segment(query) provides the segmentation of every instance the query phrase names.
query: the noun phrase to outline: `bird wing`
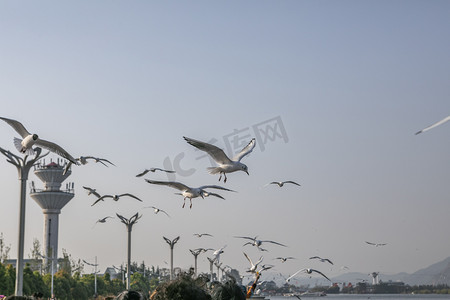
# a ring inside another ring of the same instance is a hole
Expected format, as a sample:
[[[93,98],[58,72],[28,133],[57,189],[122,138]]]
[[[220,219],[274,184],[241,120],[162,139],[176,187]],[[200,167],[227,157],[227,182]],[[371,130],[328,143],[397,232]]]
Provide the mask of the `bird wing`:
[[[213,196],[223,199],[224,200],[226,199],[222,196],[218,194],[209,192],[208,195],[209,196]]]
[[[204,189],[211,188],[223,190],[227,191],[236,192],[236,191],[226,188],[216,185],[205,185],[198,188],[203,190]]]
[[[145,179],[146,182],[153,184],[164,185],[177,189],[181,191],[188,190],[190,190],[191,189],[187,186],[181,183],[177,182],[171,182],[157,181]]]
[[[171,173],[175,173],[175,171],[162,169],[160,168],[151,168],[150,171],[154,172],[158,170],[164,172]]]
[[[317,270],[313,269],[311,269],[309,270],[317,273],[321,275],[328,280],[331,281],[328,277],[321,272]]]
[[[136,177],[140,177],[148,173],[150,170],[147,169],[142,172],[136,175]]]
[[[47,141],[42,139],[38,139],[35,144],[40,146],[57,154],[65,158],[71,162],[76,165],[78,165],[78,164],[77,160],[73,157],[65,150],[60,146],[55,143]]]
[[[104,201],[104,198],[111,197],[111,198],[113,197],[109,195],[105,195],[100,197],[90,206],[93,206],[99,202],[100,201]]]
[[[318,256],[312,256],[314,257],[310,257],[309,259],[322,259]]]
[[[301,269],[297,271],[286,279],[286,283],[288,281],[297,275],[298,273],[303,272],[307,269],[304,268],[302,269]]]
[[[170,218],[169,214],[163,210],[160,209],[159,211],[163,212],[165,214]]]
[[[286,245],[273,241],[268,240],[264,240],[260,242],[266,242],[276,244],[281,246],[288,247]]]
[[[23,125],[23,124],[18,121],[11,119],[0,117],[0,119],[1,119],[11,126],[16,132],[20,134],[22,138],[24,138],[28,136],[30,134]]]
[[[323,259],[326,261],[333,265],[334,265],[332,261],[329,259]]]
[[[207,152],[217,163],[222,164],[229,164],[232,162],[224,152],[223,150],[213,145],[193,139],[185,137],[183,137],[189,144],[199,149],[200,150]]]
[[[234,162],[235,161],[239,161],[245,156],[252,152],[256,144],[256,142],[255,138],[253,138],[239,153],[233,157]]]
[[[375,245],[377,244],[366,241],[367,244],[371,245]]]
[[[294,184],[300,186],[301,186],[301,185],[293,181],[284,181],[284,183],[289,183]]]
[[[114,166],[116,165],[107,159],[101,158],[97,158],[96,160],[102,163],[106,166],[107,165],[102,162],[106,162]]]
[[[449,116],[445,118],[425,128],[415,133],[416,135],[429,130],[442,124],[450,120],[450,116]]]
[[[244,252],[243,253],[244,255],[250,263],[253,268],[254,265],[250,257]]]
[[[139,198],[129,193],[126,193],[118,195],[119,197],[119,198],[123,196],[128,196],[133,198],[137,200],[142,202],[143,201]]]

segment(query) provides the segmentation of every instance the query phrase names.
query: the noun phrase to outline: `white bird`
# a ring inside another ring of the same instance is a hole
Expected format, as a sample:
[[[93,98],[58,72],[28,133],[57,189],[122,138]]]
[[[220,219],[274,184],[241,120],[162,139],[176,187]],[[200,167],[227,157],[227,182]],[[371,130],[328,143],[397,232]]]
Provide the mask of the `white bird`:
[[[227,245],[224,245],[224,246],[218,249],[213,252],[213,261],[216,260],[214,261],[219,261],[220,259],[220,254],[224,253],[224,249],[225,249]]]
[[[161,212],[165,214],[169,217],[170,217],[168,213],[165,211],[154,206],[150,206],[148,207],[143,207],[146,208],[151,208],[153,209],[155,214],[159,214],[157,213]]]
[[[288,259],[296,259],[293,257],[278,257],[274,259],[278,259],[281,260],[282,263],[286,262]]]
[[[260,251],[267,251],[266,249],[262,249],[261,246],[264,243],[270,243],[278,245],[285,247],[288,247],[285,245],[274,241],[268,240],[258,240],[256,235],[254,238],[250,237],[240,236],[236,236],[234,237],[239,238],[248,239],[252,241],[250,242],[248,242],[243,245],[243,246],[248,245],[256,246]]]
[[[136,177],[141,177],[148,173],[148,172],[163,171],[161,172],[171,173],[175,173],[175,171],[167,170],[159,168],[149,168],[151,169],[146,169],[142,172],[136,175]]]
[[[263,257],[262,255],[256,263],[253,263],[250,257],[244,252],[243,253],[244,255],[250,263],[251,265],[249,269],[246,271],[252,273],[256,273],[256,270],[260,262],[261,263],[263,259]]]
[[[207,233],[195,233],[192,235],[194,235],[200,238],[200,237],[204,236],[208,236],[212,237],[212,235]]]
[[[272,184],[276,184],[280,187],[282,187],[285,185],[283,184],[290,183],[298,186],[302,186],[301,185],[293,181],[284,181],[280,182],[274,181],[275,182],[271,182],[266,185],[266,186]]]
[[[322,258],[318,256],[312,256],[314,257],[310,257],[310,259],[318,259],[322,262],[327,262],[331,264],[332,266],[333,264],[334,263],[330,260],[326,258]]]
[[[367,244],[372,245],[377,247],[387,245],[386,243],[374,243],[366,241]]]
[[[447,116],[447,117],[427,127],[415,133],[416,135],[429,130],[442,124],[447,123],[445,122],[450,121],[450,116]]]
[[[302,272],[309,274],[312,274],[310,273],[315,272],[321,275],[328,280],[331,281],[328,277],[321,272],[317,270],[309,268],[304,268],[299,270],[292,275],[287,278],[286,281],[287,282],[288,282],[299,273]]]
[[[101,196],[97,191],[96,193],[96,189],[93,189],[89,187],[83,186],[83,188],[87,190],[88,195],[92,195],[91,194],[96,196],[98,198],[102,197]]]
[[[192,188],[185,185],[181,183],[169,181],[170,182],[161,181],[157,181],[145,179],[145,181],[151,184],[165,185],[179,190],[182,192],[177,194],[184,196],[184,202],[182,207],[184,208],[185,204],[186,198],[190,198],[190,208],[192,208],[192,198],[200,197],[205,198],[203,197],[214,196],[222,199],[226,199],[219,194],[211,193],[204,190],[210,188],[234,192],[235,191],[220,186],[214,185],[209,185],[201,186],[197,188]]]
[[[60,146],[52,142],[47,141],[39,138],[37,134],[32,134],[18,121],[1,117],[0,119],[4,121],[10,125],[15,131],[21,135],[22,139],[14,138],[14,142],[15,146],[19,152],[24,153],[28,155],[34,155],[34,151],[32,147],[35,145],[46,149],[57,154],[75,164],[77,164],[76,159]]]
[[[219,182],[224,174],[224,182],[228,181],[227,180],[226,173],[231,173],[237,171],[243,171],[249,175],[248,171],[248,167],[244,164],[240,162],[242,158],[251,153],[254,148],[256,144],[256,140],[254,138],[250,141],[248,145],[243,148],[238,154],[231,159],[225,154],[223,150],[213,145],[190,138],[184,137],[185,140],[191,145],[201,150],[206,152],[217,162],[219,166],[215,167],[209,167],[208,169],[210,174],[220,174]]]
[[[133,195],[128,193],[123,193],[125,194],[115,195],[104,195],[98,198],[91,206],[93,206],[99,202],[100,201],[104,201],[105,198],[111,198],[115,201],[117,201],[122,197],[127,196],[135,199],[141,202],[143,201],[139,198]]]

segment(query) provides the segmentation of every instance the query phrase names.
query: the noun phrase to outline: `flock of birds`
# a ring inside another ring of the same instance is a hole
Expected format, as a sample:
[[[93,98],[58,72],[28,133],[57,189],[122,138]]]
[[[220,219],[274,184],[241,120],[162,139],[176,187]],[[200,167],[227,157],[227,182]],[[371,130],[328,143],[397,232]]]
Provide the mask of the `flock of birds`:
[[[55,143],[42,139],[36,134],[32,134],[18,121],[11,119],[0,117],[5,122],[11,126],[22,138],[14,138],[14,144],[18,151],[26,155],[35,155],[34,147],[42,147],[70,161],[64,169],[64,174],[74,165],[78,166],[87,164],[89,160],[108,166],[114,164],[107,159],[90,156],[82,156],[75,158],[62,147]],[[216,162],[218,166],[207,168],[210,174],[219,174],[219,181],[227,182],[227,174],[239,171],[249,174],[248,167],[240,161],[254,150],[256,143],[254,138],[238,153],[232,158],[228,157],[222,149],[208,143],[186,137],[183,137],[186,142],[198,149],[205,152]],[[173,181],[160,181],[145,179],[148,184],[166,186],[178,190],[178,194],[183,197],[183,209],[188,198],[192,209],[192,199],[199,197],[203,198],[213,196],[222,199],[226,199],[219,194],[208,191],[212,189],[230,192],[236,191],[217,185],[205,185],[197,187],[190,187],[182,183]],[[142,202],[141,198],[129,193],[113,195],[107,194],[102,195],[92,188],[83,186],[88,195],[92,195],[96,198],[91,207],[107,199],[117,200],[127,197]],[[261,247],[264,243],[287,247],[283,244],[272,240],[261,240],[257,237],[241,236],[235,236],[235,238],[245,239],[243,246],[250,245],[256,247],[260,252],[269,251]],[[250,265],[246,272],[257,274],[274,267],[273,265],[263,265],[258,268],[264,259],[262,255],[255,263],[244,251],[243,253]],[[225,252],[226,245],[218,249],[200,248],[189,251],[196,256],[203,252],[213,251],[211,261],[215,261],[218,267],[221,254]],[[309,274],[316,273],[326,279],[331,281],[325,274],[318,270],[310,268],[301,268],[285,279],[286,283],[296,276],[301,273]],[[135,177],[141,177],[150,172],[158,172],[175,173],[175,171],[158,168],[149,168],[139,173]],[[450,120],[449,116],[417,132],[416,135],[425,132]],[[286,184],[301,186],[297,182],[289,180],[287,181],[274,181],[267,184],[282,187]],[[166,211],[154,206],[144,207],[153,209],[155,214],[164,213],[167,217],[171,217]],[[333,265],[331,259],[313,256],[309,258]],[[295,260],[293,256],[273,258],[284,263],[289,260]],[[366,244],[377,247],[386,245],[386,243],[375,243],[366,241]],[[105,223],[112,216],[107,216],[96,221],[96,223]],[[213,236],[208,233],[195,233],[194,235],[200,238],[204,236]]]

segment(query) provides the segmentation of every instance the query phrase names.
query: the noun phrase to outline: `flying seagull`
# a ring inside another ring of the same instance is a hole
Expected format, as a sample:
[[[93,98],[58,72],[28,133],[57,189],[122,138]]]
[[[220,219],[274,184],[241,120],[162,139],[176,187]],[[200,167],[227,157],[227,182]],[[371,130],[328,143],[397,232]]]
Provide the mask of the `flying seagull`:
[[[83,188],[87,190],[88,195],[92,195],[91,194],[96,196],[98,198],[102,197],[101,196],[97,191],[96,193],[96,189],[93,189],[89,187],[83,186]]]
[[[282,263],[286,262],[288,259],[296,259],[293,257],[278,257],[274,259],[278,259],[281,260]]]
[[[115,195],[104,195],[98,198],[91,206],[93,206],[99,202],[100,201],[104,201],[105,198],[111,198],[115,201],[117,201],[122,197],[127,196],[135,199],[142,202],[143,201],[139,198],[133,195],[128,193],[123,193],[125,194]]]
[[[256,273],[256,270],[258,266],[258,264],[262,262],[263,258],[262,255],[256,263],[253,263],[250,257],[244,252],[243,253],[244,255],[250,263],[251,265],[249,269],[246,271],[252,273]]]
[[[386,243],[374,243],[366,241],[367,244],[372,245],[377,247],[386,245]]]
[[[427,127],[415,133],[416,135],[429,130],[440,125],[446,123],[444,122],[450,121],[450,116],[447,116],[447,117]]]
[[[57,154],[75,164],[77,164],[76,159],[60,146],[52,142],[47,141],[39,138],[37,134],[32,134],[18,121],[11,119],[0,117],[0,119],[4,121],[10,125],[15,131],[21,135],[22,139],[14,138],[14,142],[15,146],[19,152],[24,153],[28,155],[34,155],[33,145],[39,146]]]
[[[200,197],[205,198],[203,197],[214,196],[225,200],[221,195],[205,191],[205,189],[211,188],[234,192],[235,191],[220,186],[214,185],[209,185],[201,186],[197,188],[192,188],[178,182],[173,182],[171,181],[167,182],[161,181],[157,181],[145,179],[145,181],[151,184],[165,185],[179,190],[182,192],[177,194],[184,196],[184,202],[182,207],[184,208],[186,198],[190,198],[190,208],[192,208],[192,198]]]
[[[318,259],[322,262],[327,262],[331,264],[332,266],[333,264],[334,263],[330,260],[326,258],[322,258],[318,256],[312,256],[314,257],[310,257],[310,259]]]
[[[321,275],[328,280],[331,281],[328,277],[321,272],[317,270],[309,268],[304,268],[299,270],[292,275],[287,278],[286,281],[287,282],[288,282],[299,273],[302,272],[309,274],[312,274],[310,273],[315,272]]]
[[[165,214],[169,217],[170,217],[168,213],[165,211],[154,206],[150,206],[148,207],[143,207],[146,208],[151,208],[153,209],[155,214],[159,214],[157,213],[161,212]]]
[[[105,223],[108,218],[114,218],[110,216],[106,216],[108,217],[105,217],[96,221],[96,224],[95,222],[94,226],[98,223]]]
[[[146,169],[142,172],[136,175],[136,177],[141,177],[148,173],[148,172],[163,171],[161,172],[171,173],[175,173],[175,171],[162,169],[160,168],[149,168],[151,169]]]
[[[206,152],[217,162],[219,166],[215,167],[209,167],[208,169],[210,174],[220,174],[219,182],[224,174],[224,184],[227,180],[226,173],[231,173],[237,171],[243,171],[248,174],[248,167],[244,164],[240,162],[242,158],[252,152],[256,144],[256,140],[254,138],[250,141],[248,145],[243,148],[236,156],[231,159],[225,154],[223,150],[213,145],[190,138],[184,137],[185,140],[191,145],[201,150]]]
[[[200,238],[200,237],[204,236],[208,236],[212,237],[212,235],[207,233],[195,233],[192,235],[194,235]]]
[[[289,183],[299,186],[301,185],[293,181],[284,181],[280,182],[274,181],[275,182],[271,182],[265,186],[272,184],[276,184],[280,187],[282,187],[285,185],[283,184]]]
[[[114,218],[110,216],[106,216],[108,217],[105,217],[96,221],[96,223],[105,223],[108,218]]]
[[[213,259],[211,260],[215,261],[214,260],[218,262],[219,262],[220,258],[220,254],[224,253],[224,249],[225,249],[227,245],[224,245],[224,246],[218,249],[213,252]]]
[[[88,159],[92,159],[93,160],[97,163],[100,163],[107,167],[109,166],[105,163],[108,163],[115,166],[112,162],[106,159],[92,156],[81,156],[77,158],[74,159],[78,162],[77,165],[82,164],[80,165],[85,165],[88,163]],[[64,170],[63,175],[65,175],[70,168],[72,164],[72,162],[69,162],[66,166]]]
[[[256,246],[260,251],[267,251],[266,249],[262,249],[261,247],[262,243],[271,243],[285,247],[287,246],[274,241],[266,240],[259,240],[258,241],[257,236],[253,238],[252,237],[238,236],[234,236],[237,238],[241,238],[251,240],[243,245],[243,246],[248,245]]]

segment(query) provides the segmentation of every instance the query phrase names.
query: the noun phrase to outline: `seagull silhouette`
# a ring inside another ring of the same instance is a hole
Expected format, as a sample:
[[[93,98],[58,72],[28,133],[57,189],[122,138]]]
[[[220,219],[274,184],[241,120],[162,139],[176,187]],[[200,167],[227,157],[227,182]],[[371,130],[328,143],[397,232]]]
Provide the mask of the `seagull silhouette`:
[[[97,191],[96,193],[96,189],[93,189],[89,187],[83,186],[83,188],[87,190],[88,195],[92,195],[91,194],[96,196],[98,198],[102,197],[101,196]]]
[[[161,212],[165,214],[169,217],[170,217],[168,213],[165,211],[154,206],[149,206],[147,207],[143,207],[146,208],[151,208],[153,209],[155,214],[159,214],[157,213]]]
[[[127,196],[135,199],[141,202],[143,201],[139,198],[133,195],[128,193],[123,193],[125,194],[115,195],[104,195],[98,198],[91,206],[93,206],[99,202],[100,201],[104,201],[105,198],[111,198],[115,201],[117,201],[122,197],[123,197]]]
[[[377,247],[387,245],[386,243],[374,243],[366,241],[367,244],[372,245]]]
[[[251,242],[248,242],[243,245],[243,246],[248,245],[256,246],[260,251],[267,251],[266,249],[262,249],[261,246],[264,243],[270,243],[278,245],[285,247],[288,247],[285,245],[274,241],[268,240],[258,240],[256,235],[254,238],[250,237],[242,236],[235,236],[235,238],[241,238],[251,240]]]
[[[302,272],[309,274],[315,272],[319,274],[328,280],[331,281],[328,277],[321,272],[317,270],[309,268],[304,268],[299,270],[292,275],[287,278],[286,281],[287,282],[288,282],[299,273]]]
[[[284,181],[280,182],[274,181],[275,182],[271,182],[265,186],[272,184],[276,184],[280,187],[282,187],[287,183],[289,183],[299,186],[301,185],[293,181]]]
[[[213,145],[193,139],[185,137],[183,137],[189,144],[199,149],[208,153],[214,160],[220,166],[214,167],[209,167],[208,169],[210,174],[220,174],[219,181],[221,180],[223,174],[224,178],[224,184],[227,180],[226,173],[231,173],[237,171],[243,171],[248,174],[248,167],[244,164],[240,162],[242,158],[251,153],[254,148],[256,144],[256,140],[254,138],[250,141],[248,145],[243,148],[236,156],[231,159],[225,154],[223,150]]]
[[[190,199],[190,208],[192,208],[192,199],[198,197],[202,197],[202,198],[210,196],[214,196],[222,199],[226,199],[218,194],[208,192],[204,189],[217,189],[234,192],[235,191],[220,186],[214,185],[209,185],[201,186],[197,188],[192,188],[185,185],[179,182],[175,182],[171,181],[167,182],[163,181],[157,181],[145,179],[145,181],[151,184],[164,185],[177,189],[181,191],[181,193],[177,193],[184,197],[183,207],[184,209],[186,198]]]
[[[98,223],[105,223],[108,218],[114,218],[110,216],[106,216],[108,217],[105,217],[101,219],[97,220],[93,227]]]
[[[194,235],[200,238],[200,237],[204,236],[208,236],[212,237],[212,235],[207,233],[195,233],[192,235]]]
[[[274,259],[278,259],[281,260],[282,264],[283,263],[290,259],[296,259],[293,257],[278,257]]]
[[[11,119],[0,117],[0,119],[4,121],[12,127],[15,131],[21,135],[22,139],[14,138],[14,142],[15,146],[19,152],[24,153],[28,155],[34,155],[34,151],[32,147],[35,145],[46,149],[57,154],[62,157],[68,160],[72,163],[77,164],[76,159],[60,146],[55,143],[45,140],[39,138],[37,134],[32,134],[25,128],[23,124],[18,121]]]
[[[159,168],[149,168],[151,169],[146,169],[142,172],[136,175],[136,177],[141,177],[148,173],[148,172],[163,171],[161,172],[171,173],[175,173],[175,171],[167,170]]]
[[[310,257],[310,259],[318,259],[322,262],[327,262],[331,264],[332,265],[333,265],[332,261],[326,258],[322,258],[318,256],[312,256],[314,257]]]

